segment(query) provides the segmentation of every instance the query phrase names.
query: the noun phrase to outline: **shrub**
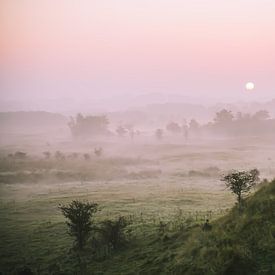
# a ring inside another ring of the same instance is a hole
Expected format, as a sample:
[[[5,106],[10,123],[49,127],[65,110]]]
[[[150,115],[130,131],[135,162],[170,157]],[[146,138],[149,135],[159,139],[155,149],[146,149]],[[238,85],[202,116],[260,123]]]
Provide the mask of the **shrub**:
[[[69,234],[75,238],[75,242],[77,250],[83,250],[86,243],[93,230],[93,224],[92,219],[93,215],[97,212],[98,205],[95,203],[91,203],[87,202],[87,203],[75,200],[70,203],[70,204],[66,206],[65,205],[58,207],[61,209],[62,213],[69,221],[66,222],[69,228]]]
[[[109,246],[114,249],[118,249],[119,248],[126,243],[127,238],[126,237],[125,231],[126,227],[131,223],[124,217],[120,217],[114,221],[110,220],[106,220],[102,222],[102,225],[100,230],[103,238],[103,241]]]

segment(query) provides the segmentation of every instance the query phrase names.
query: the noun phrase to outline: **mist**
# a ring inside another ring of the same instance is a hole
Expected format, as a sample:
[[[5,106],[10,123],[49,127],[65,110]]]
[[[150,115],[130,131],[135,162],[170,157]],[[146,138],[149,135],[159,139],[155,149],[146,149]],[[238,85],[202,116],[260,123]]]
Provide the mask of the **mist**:
[[[133,1],[41,0],[1,0],[0,6],[0,274],[7,274],[181,274],[274,274],[274,257],[275,115],[275,35],[275,2],[270,0],[238,1],[199,0],[193,1],[163,0]]]

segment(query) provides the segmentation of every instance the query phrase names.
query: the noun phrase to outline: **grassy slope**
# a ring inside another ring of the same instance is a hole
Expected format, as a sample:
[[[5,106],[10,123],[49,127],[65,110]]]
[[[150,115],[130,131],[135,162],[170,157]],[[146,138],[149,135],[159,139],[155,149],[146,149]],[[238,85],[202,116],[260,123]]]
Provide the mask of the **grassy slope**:
[[[181,255],[177,257],[178,263],[176,269],[189,274],[275,274],[275,181],[263,187],[253,196],[246,200],[246,209],[240,216],[236,207],[227,215],[216,222],[213,226],[213,230],[208,233],[202,233],[198,231],[193,232],[184,246]]]
[[[204,233],[199,225],[187,225],[179,232],[166,232],[161,236],[154,230],[148,230],[143,237],[143,233],[125,248],[110,255],[105,259],[95,261],[89,252],[86,259],[87,263],[85,274],[275,274],[275,268],[274,264],[275,252],[275,180],[269,184],[266,184],[254,195],[246,200],[246,208],[242,215],[239,215],[237,209],[233,208],[229,214],[213,222],[213,230]],[[63,219],[56,213],[56,223],[48,223],[42,222],[35,227],[41,232],[33,232],[27,227],[16,226],[17,245],[13,247],[13,251],[9,250],[9,255],[2,249],[1,258],[4,264],[4,274],[8,274],[8,270],[12,270],[17,266],[30,265],[32,269],[40,274],[78,274],[75,260],[67,252],[72,240],[64,233],[66,229]],[[1,238],[3,247],[9,245],[9,239],[6,234],[6,239]],[[22,250],[23,242],[25,247],[18,258],[18,252]],[[10,212],[4,220],[8,221]],[[6,232],[4,223],[1,228]],[[22,208],[13,211],[23,211]]]
[[[240,215],[235,207],[229,214],[213,223],[213,229],[209,232],[203,232],[200,227],[196,226],[174,234],[169,235],[165,238],[160,238],[152,237],[152,239],[142,243],[136,244],[134,248],[129,249],[98,265],[94,266],[93,270],[101,269],[103,274],[218,274],[275,274],[275,180],[269,184],[264,186],[252,196],[246,200],[246,210]]]

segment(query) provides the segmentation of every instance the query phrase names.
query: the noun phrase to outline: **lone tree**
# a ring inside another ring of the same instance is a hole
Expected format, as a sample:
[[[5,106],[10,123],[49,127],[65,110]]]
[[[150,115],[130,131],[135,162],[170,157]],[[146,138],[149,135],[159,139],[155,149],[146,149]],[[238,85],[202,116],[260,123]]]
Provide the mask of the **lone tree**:
[[[244,194],[249,193],[250,189],[259,181],[259,172],[257,169],[253,169],[249,171],[233,171],[228,174],[228,175],[224,176],[221,180],[225,182],[226,187],[231,190],[231,192],[235,194],[237,196],[237,200],[239,208],[239,212],[241,210],[242,206],[243,198]]]
[[[95,203],[83,202],[75,200],[68,205],[59,206],[63,215],[69,220],[65,223],[69,226],[69,234],[75,238],[75,244],[77,249],[81,251],[84,247],[90,235],[93,230],[93,223],[92,218],[95,212],[96,214],[99,205]]]

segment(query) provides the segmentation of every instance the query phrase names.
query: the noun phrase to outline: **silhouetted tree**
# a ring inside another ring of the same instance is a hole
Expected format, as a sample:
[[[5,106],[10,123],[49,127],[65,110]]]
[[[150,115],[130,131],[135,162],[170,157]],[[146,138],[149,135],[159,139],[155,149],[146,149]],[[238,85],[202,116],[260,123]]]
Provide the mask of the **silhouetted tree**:
[[[73,136],[75,137],[84,136],[105,135],[109,133],[108,128],[109,121],[108,120],[105,116],[88,116],[84,117],[82,114],[78,114],[75,118],[71,117],[71,119],[68,125],[70,129]]]
[[[181,132],[181,128],[178,123],[173,122],[169,122],[171,123],[168,123],[166,127],[167,131],[169,131],[174,134],[177,134]]]
[[[225,109],[222,110],[216,113],[216,117],[214,119],[215,124],[225,125],[233,121],[234,116],[233,116],[232,112]]]
[[[43,154],[45,158],[46,159],[50,159],[51,155],[52,154],[48,151],[44,151],[46,152],[43,152]]]
[[[189,136],[189,134],[188,127],[185,123],[182,127],[183,134],[185,139],[185,141],[187,141]]]
[[[198,122],[194,119],[191,119],[190,124],[189,122],[189,127],[191,131],[197,131],[198,130],[200,126]]]
[[[161,140],[163,137],[163,130],[161,129],[157,129],[155,132],[155,137],[159,140]]]
[[[27,158],[27,153],[19,151],[15,152],[14,156],[13,154],[14,158],[19,159],[21,159],[22,160]]]
[[[194,135],[197,135],[199,132],[200,125],[199,124],[195,119],[191,119],[190,123],[189,124],[189,128],[190,132]]]
[[[55,154],[55,156],[56,160],[61,161],[61,160],[65,160],[66,159],[65,155],[61,152],[60,151],[56,151]]]
[[[252,170],[248,171],[233,171],[228,174],[228,175],[224,176],[221,180],[225,182],[226,187],[231,190],[231,192],[235,194],[237,196],[237,200],[239,208],[240,211],[242,207],[243,195],[249,192],[253,186],[257,185],[256,184],[259,180],[259,172],[256,168]]]
[[[63,205],[59,206],[62,213],[68,220],[66,223],[69,229],[69,234],[75,238],[75,244],[77,249],[81,251],[84,247],[93,230],[93,223],[92,219],[95,212],[96,213],[98,209],[98,204],[95,203],[83,202],[77,200],[73,200],[69,205]]]
[[[118,126],[116,130],[116,134],[117,133],[119,137],[124,137],[124,136],[127,132],[127,130],[122,126]]]
[[[94,151],[95,155],[98,157],[102,156],[103,150],[100,146],[99,148],[95,148]]]
[[[89,160],[90,160],[90,155],[88,153],[84,153],[83,156],[83,157],[86,161]]]
[[[265,120],[269,118],[270,116],[268,112],[269,111],[263,110],[261,110],[257,112],[251,117],[255,120]]]
[[[78,158],[79,154],[76,152],[74,152],[70,154],[69,153],[68,158],[72,160],[76,160]]]
[[[135,131],[133,129],[129,131],[129,135],[132,140],[134,139],[135,135]]]

